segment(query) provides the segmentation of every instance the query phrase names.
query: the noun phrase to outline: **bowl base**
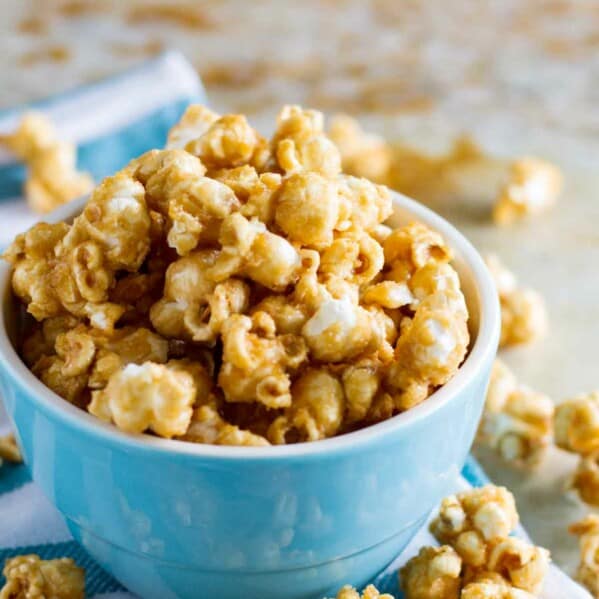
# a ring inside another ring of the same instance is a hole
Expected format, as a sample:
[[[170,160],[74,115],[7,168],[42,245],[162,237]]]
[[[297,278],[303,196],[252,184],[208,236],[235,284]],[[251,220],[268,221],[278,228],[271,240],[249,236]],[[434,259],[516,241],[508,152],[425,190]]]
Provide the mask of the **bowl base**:
[[[333,597],[343,585],[348,584],[361,589],[375,578],[407,545],[426,520],[426,515],[384,542],[356,554],[310,567],[278,571],[255,572],[230,570],[208,571],[166,562],[117,547],[67,519],[68,525],[74,537],[102,567],[133,593],[144,599],[196,599],[200,597],[217,596],[221,599],[319,599]]]

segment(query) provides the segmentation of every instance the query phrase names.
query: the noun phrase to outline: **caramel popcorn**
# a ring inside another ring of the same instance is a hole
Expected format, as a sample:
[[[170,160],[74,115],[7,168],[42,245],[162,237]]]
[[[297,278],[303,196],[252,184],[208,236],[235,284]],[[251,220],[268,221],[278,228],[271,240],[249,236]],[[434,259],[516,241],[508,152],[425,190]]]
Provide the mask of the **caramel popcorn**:
[[[594,506],[599,506],[599,451],[594,452],[581,456],[577,467],[570,482],[570,487],[575,490],[584,502]]]
[[[34,319],[28,319],[20,349],[26,363],[47,386],[68,401],[130,433],[149,433],[196,443],[256,446],[325,439],[388,418],[422,401],[457,373],[468,348],[467,309],[450,251],[441,235],[417,222],[393,230],[384,223],[393,211],[389,190],[366,179],[341,173],[341,153],[325,132],[322,114],[295,106],[282,108],[272,140],[263,139],[242,115],[219,115],[201,106],[190,106],[169,134],[166,148],[148,151],[95,188],[86,206],[72,223],[38,224],[16,238],[3,257],[13,265],[12,289]],[[21,139],[24,153],[37,138]]]
[[[562,402],[556,406],[554,424],[556,445],[562,449],[584,455],[595,452],[599,450],[599,392],[592,392]]]
[[[488,562],[493,543],[507,538],[518,522],[518,516],[513,495],[506,488],[487,485],[480,488],[475,488],[446,498],[442,501],[438,515],[431,525],[431,531],[440,543],[447,543],[454,547],[467,566],[482,567]]]
[[[271,442],[278,444],[286,443],[288,434],[293,433],[302,441],[313,441],[333,436],[338,432],[343,420],[345,401],[342,385],[336,376],[324,369],[318,369],[314,368],[307,371],[295,381],[291,389],[291,399],[284,415],[277,418],[272,424],[268,431],[268,436]]]
[[[580,561],[577,572],[577,578],[595,597],[599,595],[599,516],[594,514],[590,514],[581,520],[572,524],[569,528],[569,532],[580,537],[579,541],[580,547]]]
[[[552,164],[536,158],[523,158],[512,162],[508,180],[499,192],[493,211],[493,220],[500,225],[510,224],[527,216],[536,214],[545,210],[554,204],[562,188],[562,176],[560,170]]]
[[[537,596],[514,586],[513,586],[499,574],[487,572],[483,572],[478,574],[474,577],[474,581],[467,584],[462,588],[460,599],[533,599]]]
[[[189,373],[170,364],[162,365],[147,361],[140,366],[132,363],[111,376],[105,389],[92,392],[92,400],[88,408],[92,414],[105,421],[114,421],[118,427],[128,432],[137,433],[150,429],[161,436],[168,437],[185,434],[189,426],[192,414],[192,407],[199,391],[193,377]]]
[[[368,585],[361,594],[354,588],[346,584],[337,594],[336,599],[394,599],[393,596],[386,593],[382,594],[372,585]]]
[[[399,574],[401,587],[404,592],[406,599],[459,599],[460,595],[462,560],[452,547],[445,545],[441,547],[423,547],[418,555],[409,560],[400,570]]]
[[[543,583],[549,564],[549,553],[546,549],[532,545],[521,539],[514,537],[509,537],[496,543],[490,550],[485,568],[489,571],[500,575],[513,586],[526,591],[535,596],[541,592]]]
[[[7,434],[9,435],[0,436],[0,466],[3,459],[14,463],[18,463],[22,462],[22,457],[15,438],[14,434]]]
[[[533,466],[539,463],[552,441],[554,405],[552,400],[546,396],[517,383],[515,376],[501,360],[496,359],[491,374],[485,406],[477,437],[478,441],[495,449],[506,462],[527,466]]]
[[[501,328],[500,347],[532,342],[543,336],[547,329],[547,315],[544,301],[541,295],[531,289],[519,288],[515,277],[501,262],[497,256],[491,255],[486,257],[486,262],[497,287],[501,309]]]
[[[256,312],[250,317],[243,315],[233,315],[226,322],[222,331],[223,349],[223,362],[219,375],[219,383],[227,400],[233,402],[259,402],[271,408],[290,407],[292,399],[290,393],[291,373],[306,361],[307,357],[306,345],[302,337],[294,335],[277,335],[275,323],[271,317],[264,312]]]
[[[6,584],[0,591],[0,599],[85,599],[85,574],[83,569],[78,567],[71,558],[62,558],[50,560],[41,560],[39,556],[32,554],[7,559],[4,567],[3,574],[6,579]]]
[[[29,113],[24,115],[17,130],[11,134],[0,137],[0,144],[4,145],[29,167],[29,174],[25,184],[25,195],[31,208],[37,212],[46,213],[65,203],[88,193],[93,188],[93,181],[90,175],[76,171],[76,149],[73,144],[58,140],[52,124],[44,115],[37,113]]]

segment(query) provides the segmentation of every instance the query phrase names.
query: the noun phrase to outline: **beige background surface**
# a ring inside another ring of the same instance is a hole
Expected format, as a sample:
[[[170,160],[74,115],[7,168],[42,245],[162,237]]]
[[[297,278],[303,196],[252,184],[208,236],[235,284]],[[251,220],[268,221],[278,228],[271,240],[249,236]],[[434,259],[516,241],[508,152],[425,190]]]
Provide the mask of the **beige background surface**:
[[[117,72],[167,47],[180,48],[202,74],[213,106],[220,111],[244,111],[267,133],[281,102],[303,103],[330,112],[350,111],[374,131],[433,150],[442,150],[459,132],[468,132],[490,153],[505,158],[533,153],[556,161],[566,172],[566,187],[557,209],[529,223],[499,230],[489,223],[488,211],[494,183],[492,174],[476,174],[476,190],[438,199],[432,205],[463,229],[480,250],[497,252],[525,283],[542,291],[548,301],[551,323],[549,336],[535,345],[504,353],[522,380],[558,400],[599,385],[599,1],[559,0],[460,0],[445,2],[407,0],[267,2],[145,2],[0,0],[0,108],[38,98]],[[511,470],[487,455],[482,460],[493,480],[507,484],[516,493],[523,520],[535,540],[553,550],[554,560],[571,572],[577,561],[576,543],[565,532],[567,524],[584,513],[586,509],[561,491],[576,460],[555,450],[534,475]]]

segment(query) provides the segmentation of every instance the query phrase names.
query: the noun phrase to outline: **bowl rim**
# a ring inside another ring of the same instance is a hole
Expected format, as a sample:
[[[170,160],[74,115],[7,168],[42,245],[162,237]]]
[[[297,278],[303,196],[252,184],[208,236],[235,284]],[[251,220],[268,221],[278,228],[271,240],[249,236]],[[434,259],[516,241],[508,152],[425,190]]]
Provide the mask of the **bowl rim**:
[[[132,434],[122,431],[112,424],[104,422],[85,411],[69,403],[48,388],[28,369],[11,344],[6,327],[4,306],[0,311],[0,366],[11,379],[7,384],[18,385],[31,397],[36,408],[51,414],[59,420],[93,436],[131,450],[154,451],[227,460],[293,458],[317,455],[322,456],[357,447],[372,442],[375,438],[399,431],[439,410],[443,406],[455,399],[485,365],[490,362],[497,349],[500,326],[500,312],[498,298],[493,280],[481,256],[465,236],[446,220],[422,204],[399,193],[392,191],[394,207],[408,212],[411,216],[438,231],[458,254],[471,273],[479,305],[479,329],[473,346],[455,376],[420,404],[405,412],[359,430],[319,441],[261,447],[224,446],[194,443],[143,434]],[[44,222],[56,222],[70,218],[80,212],[88,197],[83,197],[59,208],[45,218]],[[0,292],[3,303],[10,293],[11,266],[0,259]]]

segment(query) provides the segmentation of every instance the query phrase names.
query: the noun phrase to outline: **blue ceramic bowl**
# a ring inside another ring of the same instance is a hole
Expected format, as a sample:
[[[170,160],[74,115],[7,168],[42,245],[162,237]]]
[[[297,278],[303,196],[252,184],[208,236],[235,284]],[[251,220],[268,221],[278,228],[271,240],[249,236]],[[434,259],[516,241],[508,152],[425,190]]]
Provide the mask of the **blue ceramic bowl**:
[[[64,516],[74,536],[104,568],[131,590],[146,599],[161,599],[217,596],[223,599],[310,599],[333,595],[343,583],[362,587],[402,550],[440,499],[449,492],[465,461],[480,417],[489,374],[498,343],[499,309],[492,281],[478,253],[450,224],[419,204],[397,194],[395,199],[397,223],[418,220],[441,232],[455,251],[457,267],[471,313],[472,348],[456,377],[419,406],[389,420],[357,432],[320,442],[268,448],[221,447],[190,444],[141,435],[128,435],[63,401],[33,376],[14,351],[18,307],[11,297],[7,265],[0,267],[0,287],[3,299],[0,317],[0,389],[34,480]],[[80,201],[57,212],[51,220],[67,219],[82,209]]]

